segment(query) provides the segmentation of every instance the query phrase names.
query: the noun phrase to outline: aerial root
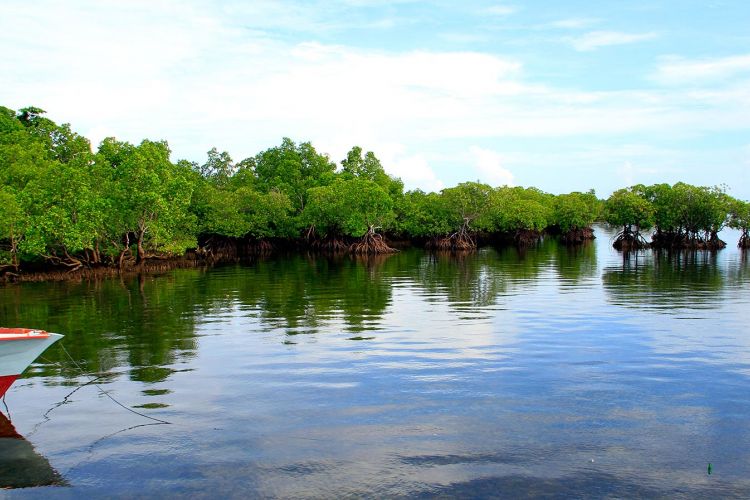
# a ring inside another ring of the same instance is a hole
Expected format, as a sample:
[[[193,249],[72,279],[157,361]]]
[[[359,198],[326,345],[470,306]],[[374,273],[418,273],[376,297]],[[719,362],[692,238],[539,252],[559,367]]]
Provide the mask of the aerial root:
[[[369,228],[366,234],[357,242],[350,245],[348,249],[350,253],[362,255],[365,254],[379,254],[394,253],[398,251],[387,244],[381,234],[376,233],[373,228]]]
[[[426,247],[433,250],[450,251],[463,251],[472,250],[477,247],[476,242],[464,228],[448,236],[440,237],[436,237],[427,242]]]
[[[583,228],[576,228],[572,229],[567,232],[562,234],[560,237],[561,242],[565,244],[580,244],[595,239],[595,237],[593,229],[589,227]]]

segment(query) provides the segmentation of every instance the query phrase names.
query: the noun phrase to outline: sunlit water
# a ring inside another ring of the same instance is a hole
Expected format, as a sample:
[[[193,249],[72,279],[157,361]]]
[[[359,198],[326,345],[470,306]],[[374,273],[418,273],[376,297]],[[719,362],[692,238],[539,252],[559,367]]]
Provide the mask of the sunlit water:
[[[610,248],[610,234],[600,227],[595,244],[568,250],[552,241],[526,251],[487,248],[466,256],[434,255],[413,249],[372,261],[308,256],[272,257],[258,262],[120,281],[30,284],[0,288],[0,325],[37,327],[66,334],[61,346],[52,347],[11,389],[6,398],[13,425],[39,459],[39,484],[54,476],[61,485],[7,490],[8,497],[150,496],[324,498],[361,497],[647,497],[750,497],[750,257],[735,249],[737,234],[725,232],[728,248],[718,253],[659,255],[649,251],[624,257]],[[159,424],[124,410],[100,392],[101,388],[127,407],[171,424]],[[63,346],[88,374],[84,377],[66,355]],[[0,443],[0,459],[16,450]]]

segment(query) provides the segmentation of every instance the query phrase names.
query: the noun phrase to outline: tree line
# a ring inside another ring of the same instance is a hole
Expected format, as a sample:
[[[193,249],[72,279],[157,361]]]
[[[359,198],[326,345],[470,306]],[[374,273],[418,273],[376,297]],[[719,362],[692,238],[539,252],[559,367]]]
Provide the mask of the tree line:
[[[469,181],[436,193],[405,191],[401,180],[387,174],[375,154],[354,146],[338,165],[307,142],[298,143],[286,138],[278,145],[236,163],[227,152],[209,151],[204,164],[182,160],[173,163],[167,142],[146,140],[137,145],[107,137],[93,150],[89,140],[73,131],[69,124],[56,125],[40,108],[30,107],[16,111],[0,106],[0,272],[17,273],[21,267],[43,264],[72,269],[102,266],[122,268],[151,259],[183,255],[189,251],[206,260],[239,251],[263,251],[282,244],[366,254],[392,252],[388,241],[409,240],[433,249],[459,250],[475,248],[479,239],[507,240],[520,244],[535,243],[544,233],[559,235],[564,242],[574,243],[593,238],[592,223],[603,218],[624,228],[622,241],[637,246],[642,232],[654,225],[664,241],[708,241],[726,223],[743,229],[743,241],[747,246],[748,204],[732,199],[719,190],[680,185],[648,188],[638,186],[617,192],[605,202],[592,191],[553,195],[534,188],[496,187]],[[681,203],[661,192],[683,191],[683,187],[691,193],[731,204],[722,223],[695,218],[687,220],[659,215],[672,203]]]
[[[673,185],[663,183],[647,186],[640,184],[614,192],[605,203],[605,216],[608,223],[620,228],[614,244],[615,248],[626,250],[650,247],[664,249],[705,249],[714,250],[723,248],[727,245],[717,235],[726,226],[742,231],[737,245],[741,248],[750,248],[750,203],[731,197],[721,187],[699,187],[679,182]],[[651,242],[647,241],[644,234],[651,233]]]

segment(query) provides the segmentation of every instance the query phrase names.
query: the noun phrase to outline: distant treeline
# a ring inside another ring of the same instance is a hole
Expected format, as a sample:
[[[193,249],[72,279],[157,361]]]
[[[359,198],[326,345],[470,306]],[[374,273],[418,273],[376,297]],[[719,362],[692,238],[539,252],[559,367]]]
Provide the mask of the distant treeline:
[[[554,195],[533,188],[495,187],[471,181],[432,194],[417,190],[404,192],[402,181],[387,174],[376,156],[355,146],[338,166],[309,143],[298,144],[290,140],[236,163],[229,154],[212,148],[204,164],[182,160],[172,163],[167,142],[146,140],[136,145],[107,137],[94,152],[88,140],[73,131],[69,124],[57,125],[34,106],[16,111],[0,106],[0,273],[17,273],[22,267],[48,265],[66,268],[132,266],[150,259],[186,255],[208,260],[287,245],[367,254],[393,251],[387,241],[409,241],[435,249],[458,250],[475,248],[478,239],[532,244],[544,234],[558,235],[566,243],[577,243],[593,237],[592,222],[604,219],[623,228],[618,242],[623,248],[644,245],[642,231],[656,227],[654,244],[675,247],[718,247],[718,232],[726,223],[744,230],[741,244],[748,246],[749,204],[733,199],[719,189],[684,185],[637,186],[614,193],[608,201],[598,200],[593,191]]]

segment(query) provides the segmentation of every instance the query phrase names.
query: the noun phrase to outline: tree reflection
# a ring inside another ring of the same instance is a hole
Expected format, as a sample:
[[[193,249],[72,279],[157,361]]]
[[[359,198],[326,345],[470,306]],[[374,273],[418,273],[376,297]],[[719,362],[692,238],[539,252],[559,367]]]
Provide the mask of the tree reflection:
[[[575,246],[562,247],[558,242],[553,240],[549,243],[554,247],[555,263],[555,267],[560,278],[566,282],[575,283],[579,282],[585,278],[590,278],[597,275],[597,264],[596,245],[591,240]]]
[[[152,369],[170,365],[193,355],[196,349],[193,308],[196,298],[193,289],[186,285],[197,271],[186,271],[175,275],[126,280],[106,280],[78,283],[54,283],[21,285],[0,289],[0,320],[2,324],[21,325],[65,333],[65,349],[88,374],[107,372],[119,367],[129,367],[131,379],[146,382],[158,382],[169,376],[170,371]],[[77,367],[71,363],[61,346],[52,346],[39,361],[32,373],[45,376],[58,375],[72,378],[81,375]]]
[[[74,283],[32,283],[0,288],[0,324],[40,328],[65,333],[64,346],[88,374],[103,374],[125,369],[133,381],[152,383],[163,381],[197,354],[196,331],[200,325],[238,316],[254,319],[261,330],[286,334],[278,340],[291,342],[290,336],[343,330],[355,334],[352,338],[365,338],[360,332],[377,332],[394,300],[394,287],[407,287],[423,300],[445,302],[458,316],[502,305],[505,296],[527,293],[550,279],[564,286],[597,275],[596,246],[563,247],[550,238],[525,250],[514,247],[486,248],[470,253],[432,253],[411,249],[392,255],[362,257],[303,254],[269,256],[245,265],[235,264],[208,270],[176,270],[164,275]],[[746,254],[738,255],[739,265],[724,269],[711,252],[643,253],[624,254],[621,264],[603,269],[603,286],[610,301],[631,306],[642,304],[661,306],[714,302],[721,300],[721,290],[729,283],[746,283],[749,266]],[[52,346],[26,376],[61,376],[68,380],[81,375],[59,346]]]
[[[623,254],[622,264],[616,267],[612,266],[605,268],[602,276],[603,286],[610,300],[617,304],[626,306],[701,307],[709,307],[721,301],[727,278],[722,266],[718,265],[716,252],[698,251],[681,251],[677,252],[655,252]]]

